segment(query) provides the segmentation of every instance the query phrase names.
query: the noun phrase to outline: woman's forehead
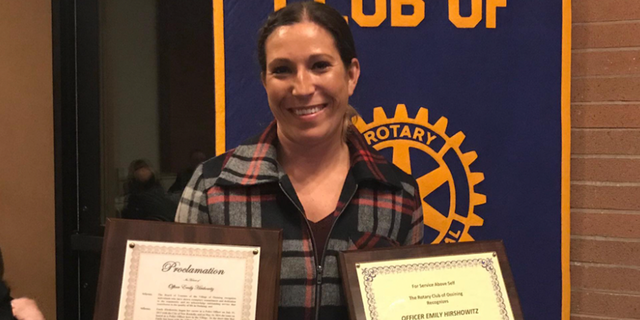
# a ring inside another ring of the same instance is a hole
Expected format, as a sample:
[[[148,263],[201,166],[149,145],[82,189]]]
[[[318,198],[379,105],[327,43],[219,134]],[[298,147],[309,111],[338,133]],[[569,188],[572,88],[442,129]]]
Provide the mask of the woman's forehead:
[[[324,28],[319,25],[318,24],[308,20],[305,20],[291,24],[283,25],[278,27],[273,31],[271,36],[286,36],[293,33],[301,34],[305,34],[309,36],[313,36],[322,31],[327,32]]]
[[[267,51],[280,46],[288,46],[300,42],[306,42],[315,43],[319,45],[330,45],[335,47],[334,39],[328,31],[318,24],[308,21],[304,21],[293,24],[281,26],[275,29],[267,39],[265,45]]]

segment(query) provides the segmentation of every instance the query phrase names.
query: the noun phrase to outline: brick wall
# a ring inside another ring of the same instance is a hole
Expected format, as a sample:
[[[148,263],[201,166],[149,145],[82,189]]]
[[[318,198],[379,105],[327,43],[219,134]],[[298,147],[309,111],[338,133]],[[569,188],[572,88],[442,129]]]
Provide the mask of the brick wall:
[[[572,291],[571,320],[624,319],[640,319],[640,0],[572,0],[573,17],[572,84],[571,106],[572,126],[571,201],[571,269]]]

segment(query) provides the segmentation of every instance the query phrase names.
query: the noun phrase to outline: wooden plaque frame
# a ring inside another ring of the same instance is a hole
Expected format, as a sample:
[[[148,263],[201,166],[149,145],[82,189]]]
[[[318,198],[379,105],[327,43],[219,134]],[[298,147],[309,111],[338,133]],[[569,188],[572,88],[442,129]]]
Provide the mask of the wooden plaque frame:
[[[261,247],[256,310],[256,317],[267,320],[277,320],[280,272],[282,248],[282,230],[220,226],[120,219],[109,219],[107,222],[102,252],[102,256],[94,316],[94,320],[116,320],[118,315],[127,241],[132,240],[203,244],[217,244],[257,246]]]
[[[350,320],[366,320],[364,307],[356,269],[356,265],[360,263],[418,258],[445,256],[490,252],[496,253],[515,320],[523,320],[521,308],[512,273],[509,265],[504,246],[502,240],[493,240],[489,241],[482,241],[446,244],[426,245],[361,250],[340,252],[339,257],[339,263],[341,278],[349,309]]]

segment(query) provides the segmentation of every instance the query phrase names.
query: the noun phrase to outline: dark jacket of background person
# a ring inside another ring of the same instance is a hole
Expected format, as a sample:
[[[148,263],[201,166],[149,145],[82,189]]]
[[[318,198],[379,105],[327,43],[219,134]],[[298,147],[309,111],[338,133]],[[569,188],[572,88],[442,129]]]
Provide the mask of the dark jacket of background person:
[[[158,181],[153,170],[147,161],[142,159],[132,161],[129,167],[129,173],[126,187],[127,195],[127,203],[122,212],[122,217],[127,219],[170,221],[174,220],[177,204],[171,200]]]
[[[178,174],[175,181],[170,187],[168,190],[169,193],[179,193],[181,194],[183,190],[184,190],[192,176],[195,170],[195,168],[188,168]]]
[[[122,217],[128,219],[150,220],[167,221],[174,221],[177,204],[170,199],[160,184],[153,184],[144,188],[133,190],[129,193],[127,204],[122,213]]]
[[[184,170],[178,174],[175,181],[168,190],[168,193],[173,194],[181,194],[187,185],[193,174],[198,165],[207,159],[205,153],[199,149],[195,149],[191,151],[189,159],[189,166]]]

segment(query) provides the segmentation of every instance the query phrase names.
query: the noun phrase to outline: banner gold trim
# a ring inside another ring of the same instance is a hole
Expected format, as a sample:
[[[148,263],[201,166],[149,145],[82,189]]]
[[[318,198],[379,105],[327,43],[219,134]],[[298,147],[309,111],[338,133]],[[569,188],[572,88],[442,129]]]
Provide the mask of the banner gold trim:
[[[571,0],[563,0],[562,46],[561,102],[561,128],[562,132],[561,179],[561,233],[562,287],[562,320],[570,320],[571,291],[570,276],[570,178],[571,138],[571,118],[570,114],[571,98],[571,25],[572,21],[571,16]]]
[[[215,106],[215,147],[216,155],[220,155],[226,151],[226,99],[225,64],[224,19],[223,0],[213,0],[213,24],[214,56]]]

